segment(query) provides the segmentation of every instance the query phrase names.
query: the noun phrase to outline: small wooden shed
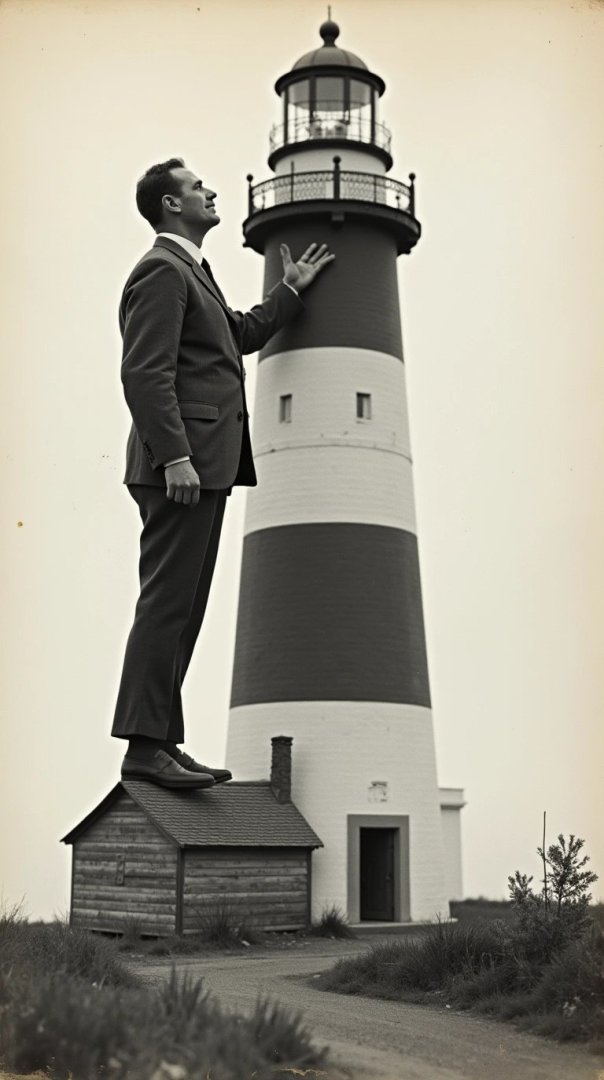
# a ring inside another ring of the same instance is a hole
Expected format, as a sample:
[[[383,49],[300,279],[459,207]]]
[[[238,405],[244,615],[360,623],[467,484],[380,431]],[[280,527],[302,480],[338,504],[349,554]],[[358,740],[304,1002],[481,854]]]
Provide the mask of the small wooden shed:
[[[270,930],[295,930],[310,924],[311,853],[323,844],[291,800],[291,737],[274,737],[271,781],[230,781],[211,788],[179,793],[144,781],[121,781],[62,841],[73,846],[70,922],[73,926],[100,931],[120,931],[134,918],[143,933],[160,935],[198,932],[200,914],[224,900],[248,925]]]

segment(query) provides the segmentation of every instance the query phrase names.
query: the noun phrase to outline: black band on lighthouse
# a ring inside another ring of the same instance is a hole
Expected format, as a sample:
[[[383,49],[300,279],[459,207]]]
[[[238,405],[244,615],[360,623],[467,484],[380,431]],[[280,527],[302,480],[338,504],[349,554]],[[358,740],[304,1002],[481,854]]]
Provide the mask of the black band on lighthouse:
[[[317,523],[268,528],[249,534],[244,542],[231,706],[277,701],[341,700],[403,703],[430,707],[430,698],[416,536],[409,532],[384,526],[344,523]]]
[[[272,234],[265,244],[265,294],[284,276],[279,246],[283,242],[288,244],[294,258],[299,257],[309,245],[309,237],[316,235],[316,242],[325,242],[336,257],[334,263],[322,272],[320,283],[311,286],[302,296],[307,310],[272,337],[260,354],[260,359],[284,351],[333,346],[368,349],[403,358],[396,264],[397,250],[393,236],[373,223],[358,220],[346,221],[346,228],[338,228],[326,217],[318,217],[312,228],[308,219],[290,221]]]

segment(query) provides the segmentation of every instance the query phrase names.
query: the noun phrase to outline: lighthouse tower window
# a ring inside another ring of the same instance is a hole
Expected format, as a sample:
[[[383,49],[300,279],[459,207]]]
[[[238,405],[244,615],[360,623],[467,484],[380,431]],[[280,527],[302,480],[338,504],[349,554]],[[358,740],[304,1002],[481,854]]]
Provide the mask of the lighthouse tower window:
[[[279,412],[279,418],[280,422],[291,422],[292,416],[292,394],[280,395]]]
[[[371,418],[371,395],[366,393],[356,393],[356,413],[357,419],[370,420]]]

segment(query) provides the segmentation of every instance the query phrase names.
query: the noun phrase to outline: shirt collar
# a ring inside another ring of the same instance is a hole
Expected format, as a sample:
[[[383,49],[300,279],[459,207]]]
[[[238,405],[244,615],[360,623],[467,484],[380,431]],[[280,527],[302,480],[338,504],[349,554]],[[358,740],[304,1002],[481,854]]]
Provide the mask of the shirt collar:
[[[167,238],[179,244],[187,253],[191,255],[200,266],[203,258],[201,249],[191,241],[189,239],[179,235],[168,232],[161,232],[156,235]]]

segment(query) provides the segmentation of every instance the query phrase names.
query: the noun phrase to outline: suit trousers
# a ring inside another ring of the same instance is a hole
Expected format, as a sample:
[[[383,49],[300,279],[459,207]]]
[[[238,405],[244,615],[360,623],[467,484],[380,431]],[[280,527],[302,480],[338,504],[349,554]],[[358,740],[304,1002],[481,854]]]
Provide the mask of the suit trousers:
[[[201,490],[199,505],[192,507],[168,499],[164,488],[142,485],[129,485],[128,490],[138,505],[143,524],[140,543],[140,594],[126,648],[112,731],[113,736],[123,738],[139,735],[180,743],[185,740],[181,694],[182,686],[204,617],[215,565],[227,494],[226,490]]]

